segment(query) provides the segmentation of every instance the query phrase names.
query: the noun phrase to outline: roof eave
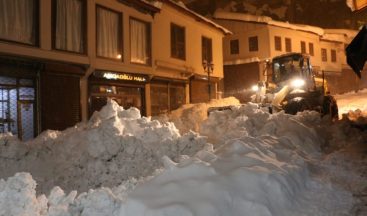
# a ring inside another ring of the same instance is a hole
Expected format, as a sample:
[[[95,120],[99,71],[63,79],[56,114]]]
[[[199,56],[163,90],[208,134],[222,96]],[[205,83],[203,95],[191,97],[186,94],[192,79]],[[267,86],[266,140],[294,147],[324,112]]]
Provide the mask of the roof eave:
[[[117,0],[120,2],[131,7],[135,8],[135,9],[144,13],[147,13],[153,16],[157,13],[160,12],[160,8],[156,7],[155,6],[144,1],[138,0]]]

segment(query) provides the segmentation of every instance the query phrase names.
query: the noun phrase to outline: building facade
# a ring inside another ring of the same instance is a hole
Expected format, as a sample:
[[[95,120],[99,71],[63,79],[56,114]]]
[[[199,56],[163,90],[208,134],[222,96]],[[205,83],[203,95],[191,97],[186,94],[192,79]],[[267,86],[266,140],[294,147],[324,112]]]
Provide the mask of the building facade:
[[[209,49],[212,55],[211,63],[218,67],[210,76],[212,85],[216,85],[215,81],[223,78],[221,44],[222,37],[230,32],[180,5],[170,0],[163,0],[152,3],[140,0],[27,0],[21,1],[4,0],[0,6],[0,132],[10,132],[25,140],[32,138],[42,131],[49,129],[61,130],[74,125],[80,121],[86,121],[96,111],[106,104],[108,99],[113,99],[126,109],[133,106],[139,108],[142,114],[148,116],[167,112],[193,100],[196,91],[207,92],[208,87],[192,90],[192,81],[197,76],[207,75],[202,66],[202,53]],[[202,40],[203,36],[209,38],[212,44]],[[197,102],[202,102],[208,99],[203,96]],[[216,96],[216,89],[212,88],[212,94]]]
[[[270,17],[256,16],[246,14],[223,12],[216,12],[213,19],[218,23],[232,31],[234,35],[225,36],[224,43],[224,78],[225,94],[239,96],[244,101],[249,100],[249,95],[253,94],[248,89],[260,80],[264,80],[266,76],[265,63],[275,57],[287,53],[294,52],[305,53],[310,56],[312,66],[316,75],[321,77],[324,75],[328,81],[331,93],[340,93],[352,90],[355,90],[356,86],[364,86],[365,80],[359,81],[346,63],[345,48],[357,33],[357,31],[342,29],[324,29],[313,26],[291,24],[286,22],[273,21]]]

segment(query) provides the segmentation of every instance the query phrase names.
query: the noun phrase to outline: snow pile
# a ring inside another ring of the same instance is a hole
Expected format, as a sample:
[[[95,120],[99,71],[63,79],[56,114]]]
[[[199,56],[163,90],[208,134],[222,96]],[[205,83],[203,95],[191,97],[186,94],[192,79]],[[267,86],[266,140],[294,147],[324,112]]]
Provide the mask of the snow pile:
[[[191,131],[200,132],[200,126],[202,122],[208,118],[208,109],[212,107],[220,107],[238,105],[240,104],[239,100],[234,97],[228,97],[221,99],[215,100],[211,100],[210,103],[186,104],[180,108],[171,112],[171,113],[159,116],[154,118],[162,122],[172,122],[180,132],[182,134],[184,134]]]
[[[339,95],[335,95],[339,109],[339,118],[347,119],[352,122],[352,124],[358,127],[366,127],[367,125],[367,89],[363,89],[356,92],[350,92],[343,94]]]
[[[35,190],[36,186],[36,182],[33,180],[31,175],[26,173],[17,173],[14,177],[10,177],[7,181],[0,180],[0,216],[17,216],[26,215],[32,216],[45,215],[47,204],[47,200],[44,195],[40,196],[37,199]]]
[[[8,177],[13,175],[17,172],[30,172],[39,185],[38,191],[46,192],[55,186],[59,186],[67,191],[74,190],[83,191],[102,186],[115,186],[132,177],[138,178],[152,175],[155,170],[163,166],[161,158],[166,155],[177,162],[181,155],[193,155],[204,147],[206,139],[192,132],[181,136],[178,131],[172,123],[161,124],[157,121],[152,121],[148,118],[141,117],[139,110],[133,108],[125,110],[112,100],[99,112],[95,113],[87,124],[80,124],[63,132],[53,131],[47,131],[32,141],[27,143],[19,142],[16,138],[9,135],[2,136],[0,142],[0,178]]]
[[[203,216],[218,215],[347,215],[353,203],[352,195],[330,185],[326,187],[319,182],[310,179],[305,161],[300,155],[288,149],[283,149],[290,143],[268,136],[261,139],[247,137],[230,141],[215,152],[211,151],[202,151],[195,157],[177,164],[171,163],[165,172],[138,188],[130,194],[125,207],[127,215],[176,215],[199,215]]]
[[[354,111],[359,109],[361,111],[367,112],[367,89],[364,89],[357,92],[349,92],[344,94],[336,95],[335,96],[338,105],[340,118],[342,114],[347,113],[350,111]]]
[[[171,157],[172,151],[160,151],[166,148],[159,145],[175,148],[181,145],[175,144],[182,139],[173,126],[165,125],[143,118],[130,119],[135,110],[121,110],[113,104],[109,104],[109,108],[105,108],[91,120],[90,124],[83,130],[79,129],[78,133],[80,137],[78,146],[86,148],[85,154],[93,152],[92,156],[87,157],[88,163],[97,166],[93,161],[99,161],[101,168],[111,172],[113,164],[119,165],[117,158],[124,159],[121,155],[110,158],[114,143],[111,139],[120,139],[126,142],[125,137],[135,141],[134,146],[144,145],[145,149],[151,150],[153,145],[141,141],[138,137],[152,138],[154,142],[161,138],[161,143],[156,143],[153,154],[158,150],[160,156],[166,154],[161,161],[165,168],[152,177],[138,181],[131,179],[114,188],[101,188],[80,194],[73,192],[66,194],[58,187],[54,188],[46,200],[43,196],[35,198],[34,182],[25,173],[0,182],[0,202],[9,216],[15,215],[11,212],[21,211],[22,206],[33,206],[29,215],[68,216],[87,216],[147,215],[151,216],[190,215],[210,216],[217,215],[269,215],[273,216],[304,215],[350,215],[354,200],[351,194],[338,186],[321,180],[326,178],[319,178],[310,166],[315,166],[321,161],[320,144],[324,141],[311,126],[323,123],[317,112],[304,112],[295,116],[287,115],[282,112],[272,115],[251,104],[233,107],[233,111],[213,112],[203,124],[201,131],[210,138],[214,146],[204,142],[194,143],[204,139],[191,133],[191,142],[185,141],[192,148],[200,146],[201,150],[194,154],[194,149],[175,151]],[[134,157],[143,158],[150,162],[139,161],[135,168],[139,170],[151,163],[150,151],[139,150]],[[106,147],[89,149],[89,144],[82,144],[81,139],[91,139],[101,143],[103,133],[108,142],[98,144]],[[3,197],[17,197],[25,205],[9,207],[3,204]],[[24,183],[10,192],[7,188],[13,188],[11,179]],[[53,141],[65,134],[54,134]],[[103,178],[103,173],[96,173],[105,181],[111,180]],[[72,129],[68,132],[69,136],[77,129]],[[135,158],[129,158],[123,161],[127,163]],[[87,185],[89,176],[83,176]],[[92,135],[87,136],[90,130],[94,130]],[[184,156],[189,152],[192,156]],[[65,146],[73,147],[64,142]],[[156,129],[161,132],[153,133]],[[107,163],[110,159],[114,163]],[[119,173],[120,168],[114,170]]]
[[[303,150],[307,150],[308,153],[314,153],[320,151],[320,144],[324,141],[319,138],[314,129],[305,125],[305,123],[312,124],[316,124],[320,123],[319,113],[313,112],[305,112],[295,116],[287,115],[282,112],[272,115],[258,108],[256,104],[245,104],[247,105],[235,106],[230,110],[226,110],[222,112],[213,112],[205,122],[201,125],[201,134],[207,136],[212,143],[216,144],[220,144],[224,143],[228,140],[245,136],[256,137],[260,137],[264,135],[269,135],[290,140],[297,145],[294,147],[299,147],[301,142]],[[307,118],[303,116],[307,114]]]

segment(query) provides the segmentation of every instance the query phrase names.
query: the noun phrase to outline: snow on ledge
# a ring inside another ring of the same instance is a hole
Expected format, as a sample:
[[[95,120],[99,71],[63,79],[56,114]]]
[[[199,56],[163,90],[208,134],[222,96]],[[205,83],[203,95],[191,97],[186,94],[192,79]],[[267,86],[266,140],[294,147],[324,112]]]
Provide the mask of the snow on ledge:
[[[293,24],[286,22],[276,21],[269,17],[265,16],[258,16],[247,14],[228,12],[221,11],[217,10],[214,14],[213,18],[218,19],[224,19],[241,21],[252,22],[264,23],[269,25],[296,30],[301,31],[310,32],[316,34],[320,36],[324,35],[324,31],[322,28],[314,26],[305,25],[297,24]]]
[[[346,0],[346,1],[347,6],[352,10],[350,11],[355,11],[356,9],[354,4],[354,0]]]
[[[253,58],[239,59],[234,60],[226,61],[224,63],[225,66],[230,65],[235,65],[246,64],[251,63],[258,62],[262,61],[257,57],[251,57]]]

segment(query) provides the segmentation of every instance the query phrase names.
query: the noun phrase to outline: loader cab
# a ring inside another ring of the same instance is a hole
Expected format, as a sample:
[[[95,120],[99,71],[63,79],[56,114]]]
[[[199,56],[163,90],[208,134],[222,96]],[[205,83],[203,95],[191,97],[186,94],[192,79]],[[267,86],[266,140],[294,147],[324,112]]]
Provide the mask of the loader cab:
[[[313,78],[312,67],[310,63],[310,59],[308,55],[303,54],[299,53],[290,53],[288,54],[282,55],[273,59],[272,64],[273,73],[272,74],[272,80],[274,84],[278,85],[284,82],[286,82],[294,78],[300,78],[306,81],[306,83],[313,84]]]

